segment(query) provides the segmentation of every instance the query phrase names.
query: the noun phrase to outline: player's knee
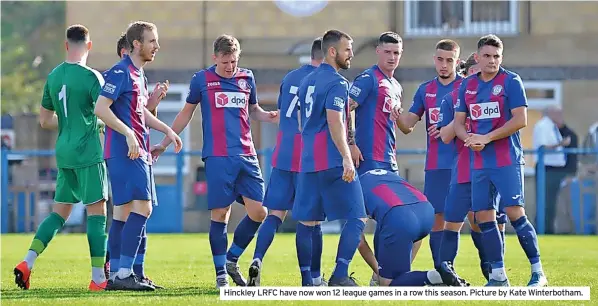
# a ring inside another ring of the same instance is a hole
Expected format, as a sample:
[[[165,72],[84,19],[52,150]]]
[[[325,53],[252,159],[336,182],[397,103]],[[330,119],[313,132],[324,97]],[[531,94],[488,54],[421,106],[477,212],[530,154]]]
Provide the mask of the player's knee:
[[[432,229],[432,231],[439,231],[443,230],[444,226],[444,215],[442,214],[435,214],[434,223]]]
[[[116,206],[113,207],[113,220],[122,221],[122,222],[126,222],[131,210],[131,203],[127,204]]]
[[[287,214],[287,211],[285,210],[270,210],[269,213],[269,215],[273,215],[277,217],[282,221],[284,221]]]
[[[53,206],[53,212],[59,215],[66,221],[69,217],[73,207],[73,204],[69,204],[55,203]]]
[[[131,212],[133,212],[143,216],[147,218],[151,215],[153,209],[152,206],[151,201],[147,200],[134,200],[133,199],[132,204]]]
[[[380,276],[379,279],[379,286],[389,286],[392,281],[391,279],[388,279]]]
[[[460,231],[463,224],[462,222],[445,222],[444,225],[444,229],[447,230],[455,232],[459,232]]]
[[[516,205],[518,206],[513,206],[505,207],[505,213],[507,214],[508,218],[510,221],[514,221],[520,218],[525,215],[525,211],[523,207]]]
[[[106,207],[105,200],[102,200],[95,203],[86,206],[87,214],[88,216],[95,215],[106,216]]]
[[[219,222],[228,223],[229,215],[230,217],[231,206],[228,206],[224,208],[211,209],[211,220],[217,222]]]
[[[247,211],[248,215],[253,221],[258,222],[263,222],[267,215],[267,212],[265,207],[252,207],[250,210],[248,207]]]
[[[298,222],[306,226],[312,227],[317,225],[321,223],[318,221],[300,221]]]
[[[479,211],[475,213],[475,219],[477,224],[495,221],[496,217],[496,212],[493,210],[482,210],[484,211]]]
[[[503,223],[499,223],[498,226],[499,231],[503,232],[504,230],[505,232],[505,225],[507,224]],[[478,231],[481,232],[481,231],[478,226]]]

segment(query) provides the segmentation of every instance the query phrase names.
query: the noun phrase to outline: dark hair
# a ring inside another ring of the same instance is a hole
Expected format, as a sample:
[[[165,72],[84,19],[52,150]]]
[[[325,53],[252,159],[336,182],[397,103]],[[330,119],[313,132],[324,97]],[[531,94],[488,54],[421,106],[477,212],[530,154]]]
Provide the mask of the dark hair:
[[[145,30],[152,31],[157,28],[155,24],[143,21],[138,21],[131,23],[128,27],[126,31],[126,37],[129,51],[134,49],[134,41],[136,40],[142,43],[144,42],[144,34]]]
[[[452,51],[457,51],[459,54],[460,50],[460,47],[457,42],[454,41],[449,39],[442,39],[444,40],[440,40],[436,45],[435,49],[437,50]]]
[[[84,26],[80,24],[70,25],[66,30],[66,38],[69,43],[87,43],[89,40],[89,30]]]
[[[241,52],[240,44],[238,40],[234,37],[230,35],[224,34],[218,37],[217,37],[213,44],[214,55],[222,54],[223,55],[227,55]]]
[[[378,40],[377,44],[378,46],[387,43],[395,44],[402,43],[402,39],[400,35],[394,32],[389,31],[381,34]]]
[[[478,40],[477,46],[478,50],[484,46],[492,46],[501,49],[503,49],[503,43],[501,39],[497,36],[493,34],[489,34],[482,37]]]
[[[322,37],[317,37],[313,42],[311,48],[311,59],[318,60],[319,60],[323,59],[324,55],[324,54],[322,51]]]
[[[341,39],[344,38],[350,41],[352,41],[352,39],[348,34],[338,30],[327,30],[323,36],[322,41],[322,50],[324,54],[324,56],[326,55],[330,47],[336,46]]]
[[[121,52],[123,48],[128,49],[128,44],[127,40],[126,33],[122,33],[117,42],[117,47],[116,51],[119,58],[123,56],[122,55]]]
[[[475,53],[471,53],[469,57],[468,57],[466,61],[463,61],[459,63],[458,70],[460,74],[465,76],[468,72],[471,67],[477,64],[477,63],[474,56]]]

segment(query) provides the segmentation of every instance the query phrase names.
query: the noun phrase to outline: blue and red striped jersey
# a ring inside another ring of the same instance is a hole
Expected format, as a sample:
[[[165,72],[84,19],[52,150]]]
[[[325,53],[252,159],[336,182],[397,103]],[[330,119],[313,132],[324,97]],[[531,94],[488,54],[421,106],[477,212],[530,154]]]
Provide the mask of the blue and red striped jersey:
[[[442,98],[453,90],[458,89],[462,79],[459,75],[454,81],[445,86],[440,83],[437,77],[420,85],[414,96],[413,103],[409,111],[421,118],[425,113],[426,129],[433,125],[437,124],[440,120],[440,109]],[[454,143],[445,144],[439,139],[431,138],[426,133],[427,141],[427,149],[425,170],[447,169],[451,169],[455,153]]]
[[[140,156],[146,163],[151,164],[152,160],[149,154],[149,130],[145,123],[145,117],[144,112],[149,96],[147,86],[147,82],[142,69],[138,69],[128,56],[117,63],[105,73],[105,82],[100,95],[112,100],[113,102],[110,108],[117,118],[134,131],[135,135],[140,147]],[[115,157],[127,157],[128,153],[128,147],[125,136],[107,126],[106,128],[104,151],[104,158],[109,159]]]
[[[305,65],[290,72],[283,78],[280,88],[278,100],[278,106],[280,117],[279,130],[277,136],[277,140],[272,159],[272,166],[278,169],[295,172],[299,171],[301,152],[301,136],[298,124],[298,118],[297,111],[299,110],[298,97],[298,90],[302,80],[317,68],[311,65]]]
[[[302,126],[302,145],[300,167],[300,172],[316,172],[342,166],[342,157],[331,137],[327,119],[327,110],[341,112],[345,121],[344,132],[347,133],[346,126],[346,121],[348,113],[348,81],[328,64],[322,63],[314,72],[305,77],[301,83],[298,93]]]
[[[252,70],[240,68],[232,78],[226,78],[219,76],[216,72],[216,66],[214,65],[193,74],[186,100],[187,103],[196,104],[200,103],[202,119],[203,141],[202,158],[213,156],[236,156],[240,155],[249,156],[257,155],[250,130],[249,105],[258,103],[255,79]]]
[[[470,162],[472,151],[468,148],[464,146],[464,141],[455,136],[454,144],[456,149],[456,153],[453,165],[451,184],[458,183],[469,183],[471,180],[471,171]],[[443,128],[450,124],[454,119],[455,108],[457,100],[458,90],[454,90],[443,98],[441,106],[441,120],[438,124],[438,128]],[[466,117],[466,128],[469,133],[470,130],[470,118]]]
[[[367,172],[361,175],[359,179],[362,187],[365,205],[367,214],[373,219],[380,222],[388,211],[394,207],[404,205],[408,205],[428,201],[424,194],[397,174],[380,169],[376,169]]]
[[[466,113],[471,119],[471,133],[485,135],[496,129],[501,127],[512,118],[511,110],[520,107],[527,107],[527,100],[524,87],[521,78],[515,73],[501,68],[495,78],[487,82],[482,81],[477,74],[468,77],[461,83],[456,107],[456,111]],[[497,168],[512,165],[524,165],[524,157],[519,130],[508,137],[494,141],[488,144],[481,151],[473,153],[472,169]]]
[[[402,95],[402,88],[398,81],[393,77],[387,77],[376,64],[356,77],[350,89],[349,95],[358,105],[355,111],[356,128],[355,141],[365,159],[396,164],[396,122],[390,119],[390,112],[394,106],[400,106]]]

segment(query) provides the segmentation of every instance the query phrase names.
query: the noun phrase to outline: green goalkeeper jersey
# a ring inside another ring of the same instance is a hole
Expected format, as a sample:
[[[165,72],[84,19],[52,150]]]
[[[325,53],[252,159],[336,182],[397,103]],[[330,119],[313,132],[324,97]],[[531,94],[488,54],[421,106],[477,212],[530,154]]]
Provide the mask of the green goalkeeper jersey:
[[[63,62],[50,73],[45,84],[41,107],[56,113],[58,118],[58,135],[56,143],[56,159],[58,168],[80,168],[103,162],[103,152],[100,137],[100,128],[97,117],[94,112],[95,104],[104,83],[103,77],[98,71],[80,64]]]

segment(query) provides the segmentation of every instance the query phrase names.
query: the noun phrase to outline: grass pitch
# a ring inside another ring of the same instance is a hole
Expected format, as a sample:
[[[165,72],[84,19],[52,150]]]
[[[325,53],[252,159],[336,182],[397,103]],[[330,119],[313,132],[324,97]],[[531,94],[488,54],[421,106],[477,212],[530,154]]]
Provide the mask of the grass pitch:
[[[49,247],[38,259],[31,277],[31,289],[27,291],[19,290],[14,283],[13,268],[24,256],[32,239],[31,235],[1,235],[1,305],[147,305],[209,305],[213,304],[290,305],[384,304],[403,305],[407,302],[358,301],[352,302],[329,301],[325,302],[293,301],[220,301],[219,292],[215,289],[214,272],[207,234],[149,235],[146,259],[146,273],[155,281],[168,289],[151,292],[109,292],[91,293],[86,290],[90,280],[90,264],[87,240],[85,234],[58,234]],[[514,301],[486,302],[482,301],[408,302],[412,304],[437,305],[473,304],[554,305],[598,305],[598,238],[594,236],[542,236],[539,241],[544,269],[548,277],[550,286],[591,286],[591,301]],[[278,234],[264,261],[262,286],[301,286],[295,250],[294,234]],[[513,286],[525,286],[530,276],[530,266],[515,236],[508,234],[506,257],[507,273]],[[460,249],[456,261],[457,272],[475,286],[482,286],[485,282],[479,270],[477,254],[469,235],[461,235]],[[322,270],[327,278],[333,269],[339,235],[324,235],[324,248],[322,262]],[[350,267],[361,285],[368,285],[371,271],[357,253]],[[431,268],[431,256],[426,238],[414,264],[414,270],[427,270]],[[252,243],[241,258],[240,263],[245,276],[252,257],[255,243]],[[229,243],[233,240],[230,234]]]

